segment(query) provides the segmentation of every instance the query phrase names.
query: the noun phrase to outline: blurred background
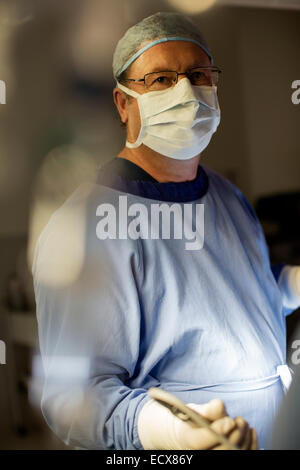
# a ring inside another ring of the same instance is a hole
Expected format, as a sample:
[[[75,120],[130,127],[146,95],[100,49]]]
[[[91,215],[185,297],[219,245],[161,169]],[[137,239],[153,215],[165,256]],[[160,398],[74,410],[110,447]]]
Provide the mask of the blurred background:
[[[5,364],[0,364],[0,449],[64,449],[68,448],[47,428],[39,408],[43,374],[39,358],[34,298],[30,268],[35,241],[52,214],[80,183],[91,177],[96,168],[117,155],[123,146],[125,136],[112,101],[113,82],[111,67],[112,55],[117,42],[129,27],[141,19],[158,11],[183,11],[198,23],[208,41],[217,65],[223,70],[218,92],[222,116],[218,131],[203,154],[202,163],[221,173],[239,187],[254,206],[263,226],[269,246],[271,261],[300,264],[300,106],[292,103],[292,82],[300,79],[300,0],[109,0],[0,0],[0,75],[2,95],[0,101],[0,338],[5,343]],[[288,362],[291,352],[290,341],[300,316],[298,310],[287,321]]]

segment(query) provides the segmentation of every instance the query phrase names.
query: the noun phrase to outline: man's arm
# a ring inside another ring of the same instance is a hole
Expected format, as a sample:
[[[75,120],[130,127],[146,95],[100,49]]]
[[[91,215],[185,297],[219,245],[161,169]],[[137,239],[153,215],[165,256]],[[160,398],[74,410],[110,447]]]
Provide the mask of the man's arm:
[[[139,357],[140,325],[140,309],[135,280],[137,261],[135,254],[128,249],[127,240],[97,240],[93,225],[88,231],[79,229],[88,226],[88,221],[81,218],[86,216],[74,209],[74,213],[66,214],[65,210],[56,213],[41,236],[37,247],[33,269],[34,284],[36,299],[40,346],[45,372],[45,381],[42,399],[42,411],[50,427],[66,444],[92,449],[142,449],[137,432],[137,416],[142,405],[149,399],[145,389],[131,389],[124,383],[134,372]]]

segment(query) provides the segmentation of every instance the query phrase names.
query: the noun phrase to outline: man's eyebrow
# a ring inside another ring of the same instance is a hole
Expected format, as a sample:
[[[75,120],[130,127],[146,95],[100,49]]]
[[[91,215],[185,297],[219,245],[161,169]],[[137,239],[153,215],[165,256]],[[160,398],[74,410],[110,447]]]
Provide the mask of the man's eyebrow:
[[[151,73],[160,72],[175,71],[175,69],[170,67],[170,68],[161,67],[157,67],[153,69],[150,69],[152,70],[148,72],[145,74]]]
[[[207,64],[203,64],[203,63],[196,62],[194,65],[190,66],[187,70],[194,68],[206,67],[210,67],[211,65],[211,63]]]
[[[170,67],[171,68],[159,67],[155,67],[154,69],[150,69],[152,70],[145,73],[147,74],[144,75],[151,73],[161,72],[174,71],[179,71],[175,69]],[[194,68],[207,67],[208,67],[212,64],[205,65],[202,63],[197,62],[186,68],[186,70],[189,70]]]

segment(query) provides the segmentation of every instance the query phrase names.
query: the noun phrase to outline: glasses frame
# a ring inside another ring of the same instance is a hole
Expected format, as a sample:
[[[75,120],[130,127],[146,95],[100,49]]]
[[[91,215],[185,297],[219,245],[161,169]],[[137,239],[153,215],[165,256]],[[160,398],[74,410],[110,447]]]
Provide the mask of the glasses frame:
[[[121,79],[121,77],[120,77],[121,81],[129,81],[139,83],[143,82],[144,84],[144,88],[147,89],[146,86],[146,76],[156,73],[162,73],[169,72],[176,73],[176,80],[174,83],[175,86],[178,82],[178,76],[183,75],[187,75],[188,78],[190,74],[191,74],[193,70],[200,70],[198,69],[206,70],[210,70],[213,72],[218,72],[220,76],[222,72],[222,71],[219,67],[215,66],[202,66],[198,67],[194,67],[190,69],[183,73],[180,73],[176,71],[168,70],[164,70],[146,73],[143,78],[140,79],[126,78]]]

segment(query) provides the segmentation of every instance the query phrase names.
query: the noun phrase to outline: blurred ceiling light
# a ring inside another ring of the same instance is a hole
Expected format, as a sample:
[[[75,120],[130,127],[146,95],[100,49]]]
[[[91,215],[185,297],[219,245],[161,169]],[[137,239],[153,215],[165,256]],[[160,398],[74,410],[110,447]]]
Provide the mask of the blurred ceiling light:
[[[197,14],[206,10],[213,6],[216,2],[218,0],[168,0],[169,4],[182,12],[189,14]]]

